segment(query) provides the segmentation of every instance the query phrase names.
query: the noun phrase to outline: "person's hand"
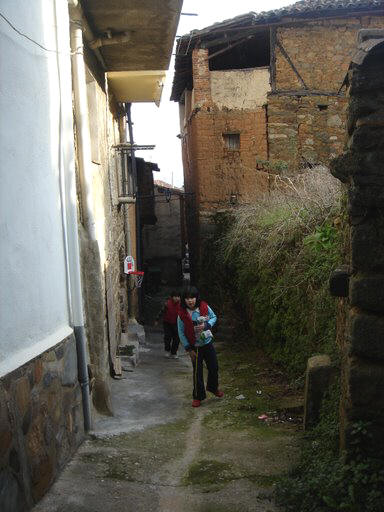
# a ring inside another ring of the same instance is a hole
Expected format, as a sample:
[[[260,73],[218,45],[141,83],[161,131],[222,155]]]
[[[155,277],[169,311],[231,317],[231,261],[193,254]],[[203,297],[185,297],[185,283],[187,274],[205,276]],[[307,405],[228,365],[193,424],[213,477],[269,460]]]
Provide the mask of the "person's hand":
[[[204,323],[200,324],[199,323],[196,327],[196,331],[199,335],[203,330],[204,332]]]
[[[192,362],[192,363],[195,362],[196,358],[196,352],[194,350],[190,350],[192,351],[189,351],[189,355]]]

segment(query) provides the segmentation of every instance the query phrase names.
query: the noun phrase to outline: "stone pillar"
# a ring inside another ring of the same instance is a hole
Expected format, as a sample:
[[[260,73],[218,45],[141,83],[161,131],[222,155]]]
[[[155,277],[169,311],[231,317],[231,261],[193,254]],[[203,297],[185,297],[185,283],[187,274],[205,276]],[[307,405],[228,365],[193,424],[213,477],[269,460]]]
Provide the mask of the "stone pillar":
[[[384,456],[384,183],[384,69],[384,40],[369,43],[360,36],[360,48],[353,60],[348,75],[349,108],[348,113],[348,136],[347,151],[332,163],[332,173],[342,181],[348,184],[349,194],[349,210],[351,230],[351,275],[349,283],[349,308],[344,344],[341,425],[341,444],[348,452],[353,450],[352,424],[363,420],[367,425],[368,435],[365,439],[364,449],[366,453],[380,457]]]
[[[194,104],[192,105],[192,109],[198,107],[211,103],[211,88],[208,55],[208,49],[197,49],[199,48],[193,50],[192,55],[193,81],[193,98]]]

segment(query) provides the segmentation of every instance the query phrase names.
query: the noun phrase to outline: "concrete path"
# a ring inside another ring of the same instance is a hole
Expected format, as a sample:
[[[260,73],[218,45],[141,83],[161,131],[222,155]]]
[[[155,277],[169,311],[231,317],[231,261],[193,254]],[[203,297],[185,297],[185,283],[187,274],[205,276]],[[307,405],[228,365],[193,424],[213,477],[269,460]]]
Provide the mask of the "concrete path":
[[[295,457],[295,441],[290,432],[278,432],[271,436],[271,431],[259,428],[243,429],[226,421],[232,407],[240,403],[229,396],[221,400],[214,397],[207,399],[199,409],[191,408],[191,369],[188,355],[182,355],[177,361],[164,358],[160,332],[151,332],[147,338],[147,346],[140,356],[140,364],[130,372],[124,372],[125,379],[112,381],[115,413],[113,418],[96,418],[94,431],[65,469],[46,497],[34,508],[34,512],[246,512],[272,512],[277,510],[271,499],[271,484],[275,475],[286,469],[290,458]]]

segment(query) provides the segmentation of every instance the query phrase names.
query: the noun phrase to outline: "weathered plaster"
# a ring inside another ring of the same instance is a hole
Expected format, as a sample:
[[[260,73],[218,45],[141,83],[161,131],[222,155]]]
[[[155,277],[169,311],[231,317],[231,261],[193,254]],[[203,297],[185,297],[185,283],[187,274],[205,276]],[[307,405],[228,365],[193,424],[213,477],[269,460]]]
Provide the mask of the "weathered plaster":
[[[270,85],[270,76],[269,67],[264,68],[222,71],[211,71],[211,91],[212,101],[220,108],[237,109],[241,110],[248,109],[254,109],[262,106],[267,103],[267,93],[271,90]]]

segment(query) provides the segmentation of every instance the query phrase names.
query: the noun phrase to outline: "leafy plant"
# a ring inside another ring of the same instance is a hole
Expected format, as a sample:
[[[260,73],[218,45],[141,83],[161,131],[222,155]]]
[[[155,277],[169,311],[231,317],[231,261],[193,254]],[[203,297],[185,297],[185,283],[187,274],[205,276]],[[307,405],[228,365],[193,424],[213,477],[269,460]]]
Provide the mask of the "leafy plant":
[[[264,348],[274,361],[283,365],[288,373],[296,377],[304,372],[308,357],[320,352],[336,355],[335,336],[336,302],[328,293],[328,278],[331,271],[342,259],[343,234],[339,220],[342,216],[341,193],[337,181],[324,170],[311,171],[299,176],[296,180],[276,177],[276,188],[271,194],[235,211],[230,215],[221,213],[216,219],[216,232],[206,245],[203,258],[206,269],[208,261],[209,273],[205,273],[205,288],[215,291],[214,295],[224,301],[223,295],[230,296],[250,328],[253,340]]]

